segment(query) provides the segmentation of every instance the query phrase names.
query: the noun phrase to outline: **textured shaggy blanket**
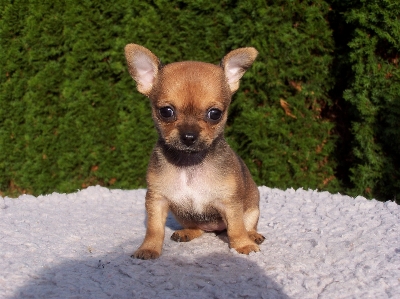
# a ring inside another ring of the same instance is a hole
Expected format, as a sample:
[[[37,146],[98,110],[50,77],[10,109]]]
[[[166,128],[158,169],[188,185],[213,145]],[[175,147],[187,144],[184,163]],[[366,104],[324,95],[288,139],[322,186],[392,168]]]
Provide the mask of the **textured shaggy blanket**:
[[[393,202],[381,202],[309,190],[282,190],[260,187],[261,199],[260,205],[261,213],[258,229],[267,238],[261,246],[261,252],[246,256],[229,249],[226,234],[208,233],[188,243],[178,243],[170,240],[170,236],[179,226],[172,217],[168,217],[163,254],[158,260],[145,261],[129,258],[135,249],[140,245],[145,233],[144,190],[111,190],[97,186],[71,194],[54,194],[36,197],[24,195],[16,199],[0,198],[0,298],[212,298],[400,298],[400,207]]]

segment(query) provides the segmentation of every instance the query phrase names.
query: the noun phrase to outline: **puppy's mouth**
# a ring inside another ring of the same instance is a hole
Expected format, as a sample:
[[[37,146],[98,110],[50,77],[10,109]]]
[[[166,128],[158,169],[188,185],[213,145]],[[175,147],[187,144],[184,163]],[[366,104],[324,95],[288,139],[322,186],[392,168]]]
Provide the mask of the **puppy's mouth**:
[[[179,152],[183,152],[189,154],[194,154],[205,151],[208,149],[208,146],[204,144],[198,144],[190,146],[185,145],[181,144],[176,144],[178,145],[173,144],[171,145],[165,145],[167,146],[171,149],[175,150]]]
[[[167,144],[164,140],[159,140],[159,143],[163,151],[164,156],[166,157],[169,162],[177,166],[182,167],[191,166],[199,164],[205,159],[210,148],[204,144],[198,144],[190,146],[187,146],[183,144]]]

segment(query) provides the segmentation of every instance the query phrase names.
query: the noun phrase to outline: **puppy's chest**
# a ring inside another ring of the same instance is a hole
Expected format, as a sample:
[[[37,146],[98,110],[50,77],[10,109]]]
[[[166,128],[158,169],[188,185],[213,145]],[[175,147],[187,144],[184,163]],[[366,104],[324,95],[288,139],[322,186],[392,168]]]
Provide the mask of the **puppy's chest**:
[[[180,207],[194,210],[196,212],[201,213],[208,207],[224,196],[225,187],[217,182],[215,177],[205,167],[197,166],[199,167],[177,169],[177,170],[170,174],[170,176],[163,192],[166,198],[173,204]]]

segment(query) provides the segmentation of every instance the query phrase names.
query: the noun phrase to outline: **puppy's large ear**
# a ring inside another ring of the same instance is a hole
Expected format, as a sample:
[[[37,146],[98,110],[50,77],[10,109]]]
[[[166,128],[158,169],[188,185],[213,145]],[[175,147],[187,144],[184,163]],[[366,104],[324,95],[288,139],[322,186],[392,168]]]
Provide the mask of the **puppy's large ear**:
[[[258,52],[255,48],[251,47],[247,47],[245,48],[241,48],[234,50],[230,52],[225,56],[221,62],[221,65],[224,70],[225,75],[227,79],[228,84],[232,93],[234,93],[239,87],[239,81],[245,72],[252,64],[256,58],[258,54]]]
[[[160,64],[159,59],[148,49],[136,44],[129,44],[125,46],[125,56],[127,61],[129,73],[136,82],[138,91],[143,94],[147,96],[149,95],[151,91],[156,80]]]

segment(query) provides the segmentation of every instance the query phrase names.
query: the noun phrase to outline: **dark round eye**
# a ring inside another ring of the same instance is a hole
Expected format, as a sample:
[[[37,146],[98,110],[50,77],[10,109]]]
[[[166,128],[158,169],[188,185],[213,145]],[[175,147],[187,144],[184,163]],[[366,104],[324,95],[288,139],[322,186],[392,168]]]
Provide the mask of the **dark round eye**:
[[[222,115],[222,111],[218,109],[214,108],[213,108],[209,110],[207,114],[207,118],[211,120],[216,121],[220,119]]]
[[[169,120],[173,118],[175,114],[174,110],[172,110],[174,109],[168,106],[165,107],[163,107],[159,109],[159,113],[164,119]]]

